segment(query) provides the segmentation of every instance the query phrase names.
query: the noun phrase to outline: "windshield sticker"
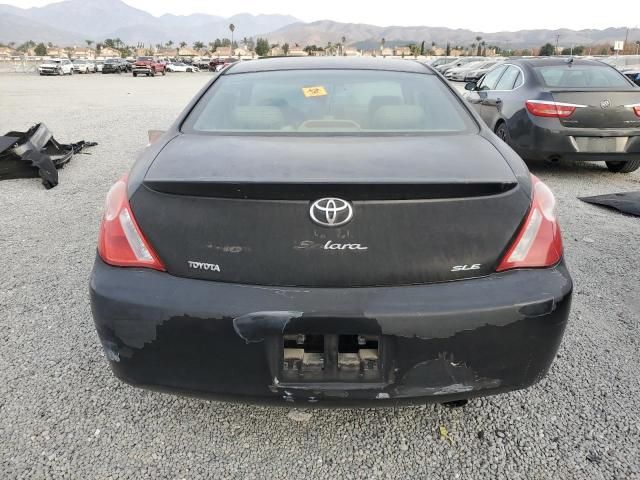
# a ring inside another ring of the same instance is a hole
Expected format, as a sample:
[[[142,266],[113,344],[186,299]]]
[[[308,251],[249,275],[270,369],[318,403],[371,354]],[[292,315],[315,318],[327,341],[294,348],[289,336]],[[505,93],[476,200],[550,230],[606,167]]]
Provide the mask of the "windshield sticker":
[[[304,96],[308,98],[310,97],[314,97],[327,96],[328,94],[326,90],[323,86],[314,86],[312,87],[303,87],[302,89]]]

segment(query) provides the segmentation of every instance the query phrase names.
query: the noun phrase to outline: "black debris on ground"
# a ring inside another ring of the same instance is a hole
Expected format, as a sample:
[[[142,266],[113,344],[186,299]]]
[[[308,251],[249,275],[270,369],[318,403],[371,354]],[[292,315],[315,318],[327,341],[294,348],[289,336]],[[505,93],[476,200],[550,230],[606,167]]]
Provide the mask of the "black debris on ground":
[[[636,216],[640,216],[640,191],[633,191],[631,192],[627,192],[585,197],[577,197],[581,200],[585,202],[614,209],[627,214]]]
[[[35,125],[25,132],[11,131],[0,137],[0,180],[40,177],[45,188],[49,189],[55,187],[59,182],[57,170],[61,168],[70,161],[74,154],[78,153],[85,148],[98,145],[94,142],[79,141],[75,143],[65,144],[58,143],[43,122]]]

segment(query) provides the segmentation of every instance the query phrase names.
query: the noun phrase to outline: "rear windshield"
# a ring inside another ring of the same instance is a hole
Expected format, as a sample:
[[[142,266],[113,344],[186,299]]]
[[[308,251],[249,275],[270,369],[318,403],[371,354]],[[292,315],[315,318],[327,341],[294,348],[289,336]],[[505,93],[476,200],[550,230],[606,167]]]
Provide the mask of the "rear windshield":
[[[183,125],[183,131],[229,134],[344,134],[348,135],[390,133],[450,133],[465,132],[477,127],[458,99],[434,75],[370,70],[293,70],[221,75],[198,103]]]
[[[589,66],[581,65],[569,66],[561,65],[559,66],[553,66],[537,67],[536,69],[541,76],[546,86],[550,87],[571,88],[595,88],[618,87],[629,87],[628,83],[622,75],[616,70],[609,67],[601,66]]]

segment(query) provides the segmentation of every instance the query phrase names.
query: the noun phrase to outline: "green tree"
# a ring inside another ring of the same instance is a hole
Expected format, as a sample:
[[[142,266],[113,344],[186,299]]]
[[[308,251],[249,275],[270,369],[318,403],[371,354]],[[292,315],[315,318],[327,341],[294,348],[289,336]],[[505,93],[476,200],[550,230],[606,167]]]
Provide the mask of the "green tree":
[[[446,47],[446,56],[450,56],[451,54],[451,47],[449,42],[447,42]]]
[[[195,41],[193,45],[194,49],[198,50],[202,50],[204,47],[205,46],[203,42],[199,41]]]
[[[555,55],[555,48],[551,43],[547,43],[541,47],[539,52],[539,56],[551,56]]]
[[[255,51],[258,56],[266,56],[269,52],[270,48],[268,40],[264,38],[257,38]]]
[[[86,40],[85,41],[88,47],[91,47],[94,42],[95,41],[91,40],[88,39]]]
[[[47,53],[47,48],[44,43],[41,42],[36,45],[34,51],[36,56],[45,56]]]
[[[421,43],[420,50],[420,54],[421,56],[425,54],[425,42],[424,39]]]
[[[175,43],[171,40],[170,40],[168,41],[167,41],[165,45],[166,45],[166,48],[171,48],[174,44]]]
[[[113,39],[109,38],[108,38],[104,40],[103,44],[105,47],[114,48],[115,48],[115,43]]]
[[[482,51],[481,47],[482,43],[481,42],[482,38],[481,36],[477,36],[475,37],[477,44],[477,50],[476,55],[479,56],[481,55]]]
[[[285,43],[282,48],[284,55],[287,56],[290,50],[290,47],[288,43]]]
[[[183,41],[181,42],[180,42],[179,46],[180,48],[184,48],[188,45],[187,42]]]

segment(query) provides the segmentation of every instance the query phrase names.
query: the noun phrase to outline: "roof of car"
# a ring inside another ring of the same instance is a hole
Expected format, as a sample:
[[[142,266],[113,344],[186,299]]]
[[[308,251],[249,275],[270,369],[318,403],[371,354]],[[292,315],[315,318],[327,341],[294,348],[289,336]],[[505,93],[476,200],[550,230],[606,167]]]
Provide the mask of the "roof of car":
[[[353,69],[408,72],[432,74],[432,70],[419,62],[410,60],[392,59],[365,57],[278,57],[247,61],[237,62],[226,70],[225,74],[249,73],[282,70],[336,69]]]
[[[572,57],[541,57],[537,58],[520,58],[507,60],[508,63],[524,64],[535,67],[557,66],[566,65],[570,63],[574,65],[581,65],[602,66],[603,62],[597,60],[583,59]]]

